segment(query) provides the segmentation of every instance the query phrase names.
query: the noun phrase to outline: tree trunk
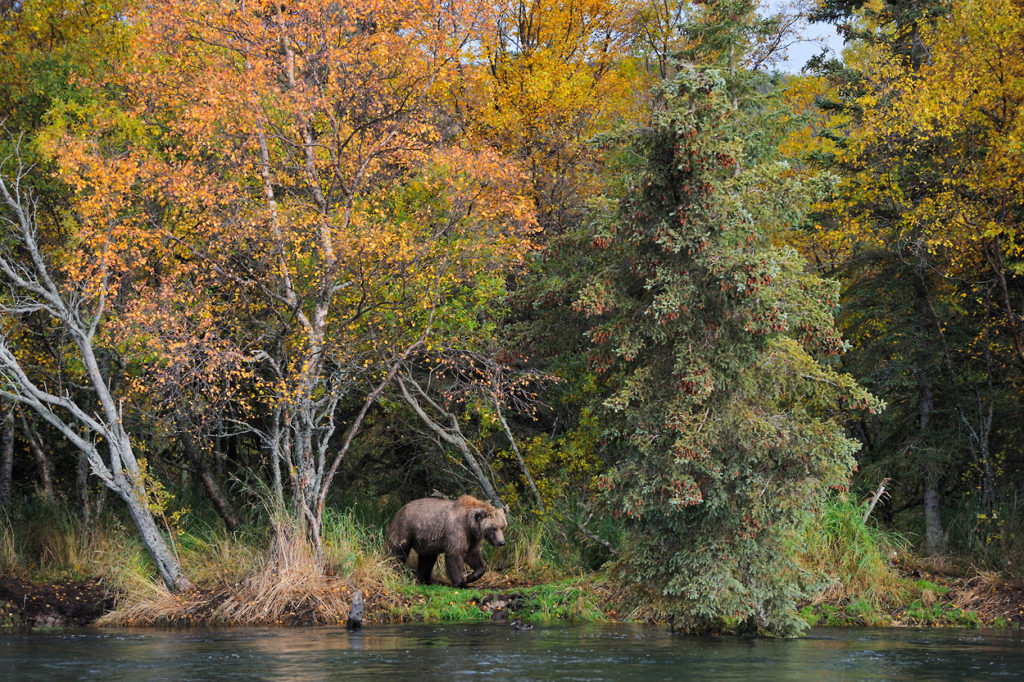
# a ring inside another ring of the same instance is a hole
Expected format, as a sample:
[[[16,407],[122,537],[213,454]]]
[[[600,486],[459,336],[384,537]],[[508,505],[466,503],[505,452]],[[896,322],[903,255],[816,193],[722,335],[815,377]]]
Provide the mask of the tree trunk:
[[[108,304],[109,289],[75,288],[81,283],[67,282],[58,285],[51,276],[45,255],[39,247],[33,197],[27,189],[26,172],[15,142],[16,175],[11,183],[0,173],[0,197],[14,218],[5,220],[17,233],[6,232],[21,250],[11,249],[10,240],[5,240],[0,251],[0,269],[6,285],[35,305],[6,307],[4,312],[44,311],[64,330],[77,348],[91,396],[86,403],[78,403],[66,392],[49,393],[44,380],[40,386],[9,346],[4,335],[0,333],[0,367],[4,380],[0,385],[0,396],[30,408],[72,443],[89,461],[91,471],[108,487],[115,490],[127,504],[145,545],[167,586],[173,590],[185,589],[191,586],[159,531],[146,495],[143,471],[133,452],[130,439],[123,425],[122,402],[115,393],[116,379],[104,374],[104,366],[110,369],[109,355],[98,353],[94,343]],[[13,440],[13,419],[9,412],[3,434]],[[109,462],[105,462],[97,447],[99,439],[109,448]],[[122,357],[118,373],[124,373]]]
[[[55,496],[53,484],[52,463],[43,448],[41,439],[24,414],[19,411],[20,420],[26,439],[36,461],[40,476],[41,490],[42,495],[45,499],[52,500]]]
[[[993,345],[990,339],[990,332],[992,325],[988,311],[992,309],[989,292],[986,288],[985,297],[986,306],[983,342],[986,376],[986,394],[985,399],[977,388],[975,397],[977,417],[977,425],[969,430],[976,442],[982,473],[982,512],[987,516],[991,515],[995,502],[996,473],[992,457],[990,440],[994,418],[994,409],[996,398],[993,386],[994,364],[992,354]],[[1020,336],[1016,329],[1012,308],[1007,307],[1007,311],[1011,318],[1011,324],[1019,356],[1024,362],[1024,351],[1021,347]],[[1005,277],[1001,283],[1005,287]],[[1009,307],[1008,296],[1005,301]]]
[[[118,495],[126,502],[131,516],[138,530],[141,539],[166,586],[172,591],[181,591],[193,589],[193,585],[181,570],[180,563],[165,539],[145,501],[140,499],[132,488],[130,482],[124,480],[126,489],[117,488]]]
[[[918,404],[919,420],[919,433],[921,441],[921,447],[925,453],[924,471],[925,475],[924,500],[925,532],[925,550],[930,556],[942,552],[944,535],[941,521],[938,484],[940,477],[934,454],[928,446],[927,441],[929,435],[930,419],[934,408],[933,397],[933,386],[931,376],[927,368],[919,367],[918,376],[919,400]]]
[[[180,412],[176,412],[175,417],[180,442],[193,469],[198,472],[204,488],[228,530],[233,532],[238,526],[238,521],[229,501],[220,486],[206,459],[198,449],[187,422]]]
[[[282,435],[281,416],[282,410],[280,406],[275,406],[273,410],[270,443],[270,457],[272,476],[272,490],[277,511],[284,510],[284,499],[281,466],[281,452],[283,433]]]
[[[543,499],[527,466],[518,447],[513,434],[501,410],[500,402],[496,393],[494,396],[494,403],[497,415],[518,462],[522,472],[534,496],[537,506],[538,511],[544,512],[544,504]]]
[[[5,509],[9,509],[12,501],[12,479],[13,467],[14,425],[13,406],[8,405],[4,411],[2,429],[0,433],[0,505]]]
[[[75,483],[76,495],[79,505],[79,510],[80,518],[83,528],[89,530],[92,526],[93,518],[88,487],[88,481],[89,465],[87,456],[84,454],[79,454],[76,465],[76,474]]]
[[[934,389],[930,366],[934,343],[930,343],[931,315],[927,274],[923,247],[918,255],[922,260],[915,269],[918,282],[915,305],[917,332],[916,361],[917,367],[919,428],[917,447],[919,454],[923,455],[924,490],[923,503],[925,522],[925,550],[927,554],[934,555],[942,552],[944,535],[941,522],[939,494],[940,467],[936,459],[938,454],[932,446],[931,417],[934,410]]]
[[[95,494],[92,498],[92,523],[95,525],[102,517],[103,512],[108,496],[110,488],[105,485],[101,485],[97,490]]]
[[[942,551],[944,544],[944,535],[940,515],[939,496],[936,478],[931,471],[932,467],[930,465],[924,493],[925,535],[925,550],[928,555],[936,555]]]

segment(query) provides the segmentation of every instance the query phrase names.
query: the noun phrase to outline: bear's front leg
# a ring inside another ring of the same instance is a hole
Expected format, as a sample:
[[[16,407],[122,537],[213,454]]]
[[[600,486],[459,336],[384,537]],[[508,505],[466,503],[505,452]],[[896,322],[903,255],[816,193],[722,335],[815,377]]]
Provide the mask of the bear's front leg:
[[[466,562],[473,571],[469,576],[465,578],[465,583],[468,584],[474,582],[484,575],[487,569],[485,562],[482,555],[482,548],[478,546],[470,550],[466,558]]]
[[[464,587],[466,583],[464,572],[464,566],[462,557],[457,554],[450,554],[446,553],[445,557],[446,571],[452,587]]]

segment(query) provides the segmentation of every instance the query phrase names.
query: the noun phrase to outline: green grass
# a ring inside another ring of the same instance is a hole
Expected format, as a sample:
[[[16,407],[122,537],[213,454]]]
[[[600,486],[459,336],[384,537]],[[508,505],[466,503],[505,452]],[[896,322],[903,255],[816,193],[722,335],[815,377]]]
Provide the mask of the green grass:
[[[0,573],[33,578],[39,581],[50,581],[62,579],[82,579],[87,576],[91,568],[89,560],[92,554],[88,534],[83,531],[76,515],[61,503],[40,499],[18,499],[9,511],[0,516]]]
[[[816,606],[806,606],[802,608],[800,614],[810,626],[854,626],[883,627],[893,625],[893,620],[888,614],[881,612],[869,601],[861,599],[851,602],[845,606],[829,604],[820,604]]]
[[[899,617],[901,621],[911,625],[924,626],[950,626],[975,628],[981,625],[980,618],[976,612],[963,610],[947,602],[937,601],[929,605],[923,604],[921,600],[915,600],[902,611]]]
[[[903,603],[914,593],[913,584],[902,577],[896,567],[899,557],[907,552],[910,543],[901,535],[880,529],[870,519],[865,523],[863,519],[864,505],[855,503],[847,496],[835,496],[816,514],[809,514],[799,534],[796,549],[799,565],[816,578],[821,588],[819,598],[830,603],[841,603],[865,599],[876,609],[887,609]]]
[[[4,574],[11,575],[16,574],[20,567],[20,558],[17,551],[14,530],[6,514],[0,513],[0,574]]]
[[[594,578],[587,579],[573,579],[540,585],[523,590],[525,601],[514,614],[526,620],[543,623],[566,622],[580,623],[589,622],[602,622],[608,619],[602,608],[602,598],[599,592],[593,588]]]
[[[480,608],[486,598],[498,599],[509,604],[500,617],[540,623],[572,622],[577,623],[606,621],[607,617],[602,608],[603,600],[592,579],[575,578],[547,584],[498,590],[468,589],[457,589],[442,585],[426,586],[407,584],[398,587],[404,603],[391,614],[402,620],[445,621],[471,622],[493,620],[495,611]]]
[[[491,614],[481,609],[480,604],[485,593],[481,590],[467,589],[458,589],[440,585],[405,585],[400,587],[399,593],[409,603],[398,608],[397,613],[408,619],[430,621],[485,621],[491,619]]]
[[[325,568],[332,575],[349,576],[368,568],[379,569],[387,563],[382,529],[360,522],[354,514],[327,507],[324,511],[321,533]]]
[[[929,590],[936,595],[946,595],[950,592],[950,588],[948,586],[940,585],[925,579],[921,579],[913,582],[917,589],[923,592],[925,590]]]

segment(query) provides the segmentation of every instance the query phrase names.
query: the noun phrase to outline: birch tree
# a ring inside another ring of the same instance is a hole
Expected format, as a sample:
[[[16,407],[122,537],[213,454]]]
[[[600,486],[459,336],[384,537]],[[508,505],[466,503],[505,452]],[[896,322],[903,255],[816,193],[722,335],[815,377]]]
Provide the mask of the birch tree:
[[[97,334],[112,311],[109,281],[102,252],[94,254],[99,261],[95,279],[70,277],[59,268],[54,268],[41,242],[37,221],[37,206],[28,183],[28,170],[22,162],[18,144],[0,166],[0,198],[3,202],[3,239],[0,243],[0,271],[5,289],[0,304],[5,321],[0,338],[0,397],[31,409],[72,443],[87,459],[90,471],[125,502],[142,541],[166,586],[173,591],[192,587],[155,517],[150,492],[151,481],[144,462],[136,456],[131,437],[124,427],[123,403],[112,386],[111,373],[101,360]],[[49,376],[45,364],[30,365],[9,338],[9,329],[18,319],[37,314],[64,332],[80,365],[84,389],[73,396],[63,376]]]
[[[274,499],[292,509],[319,548],[322,513],[332,481],[369,410],[403,365],[420,349],[459,329],[462,306],[450,302],[500,290],[503,270],[517,263],[518,235],[531,224],[531,211],[516,189],[523,182],[490,150],[463,150],[446,137],[440,102],[474,23],[475,4],[350,2],[236,3],[178,0],[146,8],[128,65],[118,77],[137,123],[147,129],[148,139],[128,154],[137,159],[139,195],[135,209],[145,214],[149,226],[143,238],[161,242],[165,258],[153,267],[153,296],[140,297],[133,320],[147,326],[147,351],[160,353],[163,365],[222,363],[218,372],[246,376],[251,395],[232,395],[250,414],[236,425],[257,435],[267,455]],[[121,162],[68,127],[63,165],[73,177]],[[143,311],[163,296],[168,303],[160,330]],[[181,317],[205,333],[180,340]],[[191,353],[196,347],[219,349],[214,353]]]

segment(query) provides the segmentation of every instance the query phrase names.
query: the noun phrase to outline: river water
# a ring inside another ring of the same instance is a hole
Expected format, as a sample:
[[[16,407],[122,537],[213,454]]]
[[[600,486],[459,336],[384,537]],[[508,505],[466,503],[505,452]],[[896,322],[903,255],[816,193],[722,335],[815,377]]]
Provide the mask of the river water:
[[[200,680],[263,679],[286,680],[357,679],[479,679],[648,680],[700,678],[718,680],[752,680],[969,679],[1024,679],[1024,632],[1011,631],[876,629],[814,629],[804,638],[786,641],[727,637],[690,637],[670,634],[664,627],[622,625],[538,627],[522,632],[503,624],[413,624],[368,627],[360,633],[348,633],[342,628],[240,628],[216,630],[87,630],[58,633],[0,633],[0,680]]]

